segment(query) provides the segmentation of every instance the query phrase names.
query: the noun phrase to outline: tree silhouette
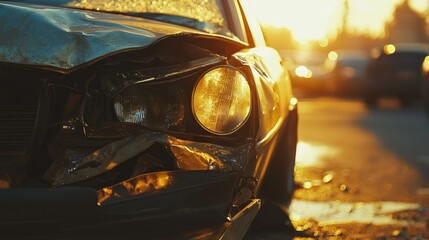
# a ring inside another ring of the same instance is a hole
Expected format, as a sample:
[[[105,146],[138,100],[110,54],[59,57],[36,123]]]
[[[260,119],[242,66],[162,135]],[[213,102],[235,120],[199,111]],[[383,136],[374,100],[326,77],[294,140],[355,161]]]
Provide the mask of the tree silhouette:
[[[427,42],[428,39],[426,29],[426,23],[425,18],[413,10],[409,5],[409,1],[407,0],[402,3],[403,4],[398,5],[394,12],[392,22],[385,24],[385,31],[387,36],[387,40],[394,43],[409,42]]]

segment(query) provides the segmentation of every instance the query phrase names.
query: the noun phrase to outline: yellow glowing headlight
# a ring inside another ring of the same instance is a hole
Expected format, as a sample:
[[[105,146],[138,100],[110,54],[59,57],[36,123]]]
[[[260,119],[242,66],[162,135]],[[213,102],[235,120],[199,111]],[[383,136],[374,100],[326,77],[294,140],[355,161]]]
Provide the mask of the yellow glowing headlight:
[[[206,130],[215,134],[222,135],[233,133],[243,125],[249,117],[251,109],[251,91],[245,76],[238,70],[234,68],[225,66],[212,69],[205,73],[195,86],[193,94],[192,105],[194,115],[199,124]]]

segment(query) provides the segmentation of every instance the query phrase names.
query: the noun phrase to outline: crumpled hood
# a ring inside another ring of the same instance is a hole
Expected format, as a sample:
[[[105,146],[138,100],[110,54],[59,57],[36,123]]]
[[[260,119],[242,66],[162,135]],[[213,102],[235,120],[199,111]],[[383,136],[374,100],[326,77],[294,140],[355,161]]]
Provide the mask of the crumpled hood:
[[[66,71],[88,62],[116,53],[143,48],[167,36],[184,35],[213,38],[214,36],[195,30],[170,24],[128,16],[73,9],[61,8],[19,3],[0,2],[0,62],[21,64],[37,66]],[[219,37],[224,41],[234,41]]]

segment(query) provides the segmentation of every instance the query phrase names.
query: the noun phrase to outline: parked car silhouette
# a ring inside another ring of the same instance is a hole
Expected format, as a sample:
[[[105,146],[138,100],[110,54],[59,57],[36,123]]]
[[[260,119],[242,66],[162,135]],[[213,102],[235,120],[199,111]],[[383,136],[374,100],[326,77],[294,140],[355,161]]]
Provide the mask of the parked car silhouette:
[[[367,67],[369,62],[369,54],[361,50],[339,50],[334,52],[335,56],[333,60],[333,66],[330,75],[335,86],[335,93],[344,96],[361,96],[363,86],[365,82],[366,72]]]
[[[385,96],[397,97],[405,105],[409,104],[410,101],[419,99],[421,90],[422,66],[423,61],[429,50],[429,46],[424,44],[388,44],[383,47],[383,49],[379,49],[379,53],[371,59],[367,71],[367,76],[363,94],[363,99],[367,105],[372,106],[377,103],[378,98]]]
[[[293,50],[285,50],[281,52],[286,67],[290,73],[293,89],[305,94],[321,94],[332,93],[334,90],[334,86],[329,74],[331,70],[332,65],[328,63],[329,60],[326,53],[315,51]]]

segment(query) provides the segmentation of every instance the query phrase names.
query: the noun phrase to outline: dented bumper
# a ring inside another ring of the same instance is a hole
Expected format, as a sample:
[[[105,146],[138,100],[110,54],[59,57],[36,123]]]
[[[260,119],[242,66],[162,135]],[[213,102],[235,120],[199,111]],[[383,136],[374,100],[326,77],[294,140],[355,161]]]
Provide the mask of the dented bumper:
[[[27,236],[40,237],[47,233],[51,236],[57,236],[78,237],[86,239],[100,238],[116,239],[125,235],[130,237],[135,236],[150,238],[155,238],[173,236],[181,236],[185,239],[200,236],[207,236],[203,239],[223,238],[222,236],[243,236],[261,206],[259,200],[250,200],[241,210],[231,209],[235,184],[240,176],[233,173],[221,174],[211,171],[179,171],[175,172],[161,172],[152,174],[153,178],[168,175],[174,184],[169,188],[148,193],[131,196],[128,192],[115,191],[115,201],[107,201],[100,205],[100,195],[92,189],[81,187],[67,187],[50,190],[42,189],[24,189],[0,190],[0,209],[2,213],[0,217],[0,228],[4,234],[12,236]],[[129,196],[124,198],[121,194]]]
[[[253,198],[253,190],[257,180],[245,175],[246,167],[254,150],[251,143],[245,141],[235,146],[229,146],[181,139],[161,133],[151,132],[143,132],[137,135],[113,141],[91,151],[71,149],[64,149],[64,157],[52,165],[45,175],[50,177],[55,187],[51,189],[35,188],[17,188],[0,190],[0,227],[7,236],[24,236],[31,235],[37,238],[47,233],[51,236],[77,237],[85,239],[91,239],[100,237],[116,239],[124,235],[151,238],[181,236],[185,239],[199,237],[206,239],[228,239],[232,236],[243,236],[260,207],[259,200]],[[133,177],[124,179],[111,173],[118,169],[121,173],[126,167]],[[157,145],[157,156],[151,155],[153,145]],[[175,170],[168,170],[168,165],[173,165]],[[133,168],[126,166],[131,161]],[[159,158],[166,155],[166,159]]]

